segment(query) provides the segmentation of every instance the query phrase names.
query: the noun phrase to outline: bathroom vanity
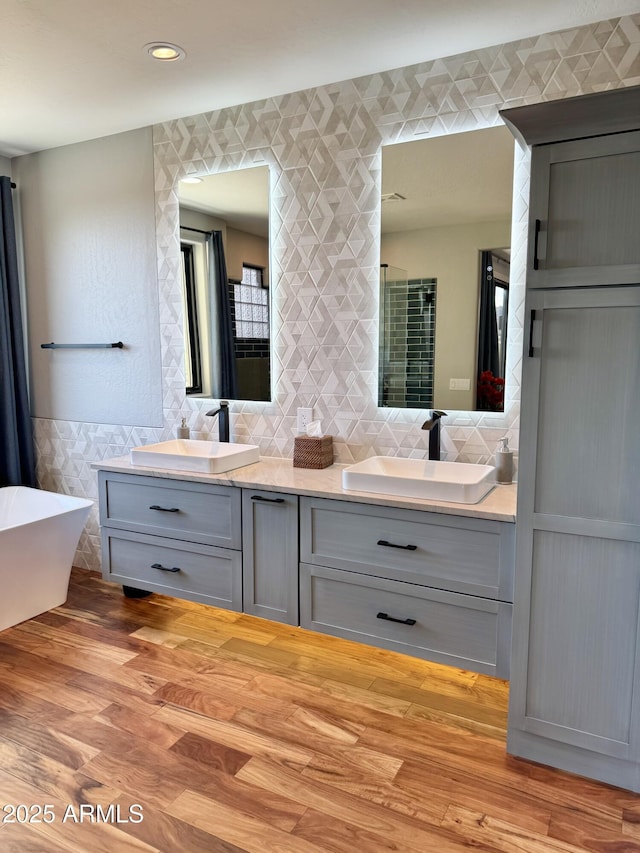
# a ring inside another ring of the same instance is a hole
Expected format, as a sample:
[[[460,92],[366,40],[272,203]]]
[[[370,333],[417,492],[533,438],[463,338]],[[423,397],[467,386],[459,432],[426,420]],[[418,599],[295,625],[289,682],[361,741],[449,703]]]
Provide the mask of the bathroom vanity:
[[[113,582],[235,610],[504,678],[508,678],[514,559],[515,486],[498,486],[479,504],[467,505],[346,491],[341,485],[341,464],[322,470],[293,469],[290,460],[269,459],[216,476],[136,467],[124,458],[98,463],[104,578]]]

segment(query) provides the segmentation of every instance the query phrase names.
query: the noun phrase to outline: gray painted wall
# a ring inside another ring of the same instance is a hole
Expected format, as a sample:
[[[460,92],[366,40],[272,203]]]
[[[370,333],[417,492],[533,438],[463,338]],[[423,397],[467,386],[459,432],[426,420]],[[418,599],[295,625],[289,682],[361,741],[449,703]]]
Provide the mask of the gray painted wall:
[[[79,422],[162,426],[162,390],[158,296],[156,261],[151,130],[144,129],[19,157],[12,162],[14,179],[18,186],[24,251],[33,416]],[[124,341],[125,349],[42,350],[39,344],[52,341],[58,343],[90,343]]]

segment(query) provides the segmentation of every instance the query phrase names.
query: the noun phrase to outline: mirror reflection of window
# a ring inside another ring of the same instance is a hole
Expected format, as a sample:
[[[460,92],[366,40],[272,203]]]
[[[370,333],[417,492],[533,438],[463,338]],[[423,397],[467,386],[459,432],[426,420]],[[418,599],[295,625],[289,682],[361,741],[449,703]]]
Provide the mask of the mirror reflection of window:
[[[243,275],[240,284],[234,283],[233,290],[236,323],[235,330],[238,346],[243,339],[254,341],[263,341],[268,348],[269,338],[269,318],[268,291],[263,284],[264,272],[263,268],[249,265],[243,265]]]
[[[437,280],[437,310],[435,314],[435,344],[433,366],[433,397],[430,407],[451,411],[477,411],[477,382],[480,286],[478,272],[480,252],[488,247],[508,247],[511,239],[511,212],[513,186],[514,138],[505,126],[414,140],[382,147],[381,261],[404,271],[408,281]],[[502,320],[499,334],[500,368],[504,377],[507,329]],[[380,382],[379,405],[404,405],[400,402],[383,402],[384,384]],[[509,302],[504,298],[497,309],[505,318]],[[405,406],[424,408],[407,396]],[[411,367],[407,358],[406,371]]]
[[[213,354],[211,350],[209,280],[208,274],[207,249],[205,234],[190,230],[181,231],[181,268],[182,278],[184,350],[185,364],[186,391],[187,395],[198,395],[205,398],[213,396],[212,389]]]
[[[186,243],[181,243],[181,258],[182,288],[183,300],[186,307],[183,317],[184,325],[186,394],[193,394],[201,393],[203,389],[201,365],[202,358],[198,320],[199,309],[197,295],[193,246]]]
[[[510,267],[508,250],[491,249],[480,252],[480,282],[477,360],[477,386],[476,409],[482,411],[504,411],[505,372],[506,364],[506,344]]]
[[[269,400],[270,377],[269,372],[270,365],[269,356],[270,339],[269,328],[269,292],[264,283],[265,271],[262,267],[246,264],[242,265],[242,279],[240,283],[233,283],[233,302],[235,318],[234,331],[234,342],[238,384],[246,398],[257,400]]]
[[[497,322],[498,336],[498,347],[500,370],[500,375],[504,377],[506,373],[506,341],[507,327],[508,305],[508,284],[497,282],[495,297],[495,306]]]
[[[498,345],[498,356],[500,376],[505,378],[506,372],[506,352],[509,294],[510,264],[509,259],[509,250],[493,250],[494,262],[495,296],[495,305]]]

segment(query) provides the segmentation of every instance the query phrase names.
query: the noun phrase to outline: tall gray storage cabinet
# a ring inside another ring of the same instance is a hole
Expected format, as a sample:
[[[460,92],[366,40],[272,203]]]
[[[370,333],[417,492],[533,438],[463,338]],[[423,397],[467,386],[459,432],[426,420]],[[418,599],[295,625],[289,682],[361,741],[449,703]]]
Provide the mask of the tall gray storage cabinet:
[[[640,791],[640,129],[640,89],[636,88],[503,111],[503,119],[532,145],[530,223],[522,397],[508,751],[512,754],[634,790]]]

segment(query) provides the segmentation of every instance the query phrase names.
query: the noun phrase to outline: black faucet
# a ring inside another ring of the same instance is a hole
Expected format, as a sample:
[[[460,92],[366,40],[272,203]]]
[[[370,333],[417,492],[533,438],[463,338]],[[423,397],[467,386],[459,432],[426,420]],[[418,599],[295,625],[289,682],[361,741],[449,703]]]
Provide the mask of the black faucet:
[[[422,430],[429,430],[429,443],[428,456],[429,460],[440,460],[440,418],[448,414],[438,410],[432,410],[431,416],[422,426]]]
[[[218,416],[219,439],[220,442],[229,442],[230,438],[229,417],[229,405],[227,400],[220,400],[220,408],[206,412],[206,415],[211,417]]]

